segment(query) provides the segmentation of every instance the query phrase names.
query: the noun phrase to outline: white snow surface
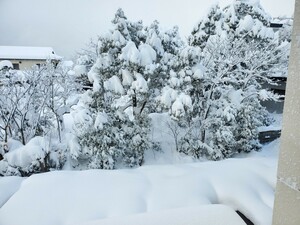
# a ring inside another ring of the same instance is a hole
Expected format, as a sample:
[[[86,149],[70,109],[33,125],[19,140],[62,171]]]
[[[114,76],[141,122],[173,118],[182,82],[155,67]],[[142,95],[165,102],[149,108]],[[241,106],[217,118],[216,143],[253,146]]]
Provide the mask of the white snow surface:
[[[158,98],[158,102],[159,101],[165,106],[167,107],[165,108],[170,108],[170,107],[172,104],[176,99],[178,95],[177,96],[177,91],[176,91],[172,88],[168,87],[170,86],[165,86],[162,91],[162,95]]]
[[[42,60],[53,59],[60,60],[63,58],[60,56],[56,55],[52,47],[39,47],[19,46],[0,46],[0,59],[44,59]]]
[[[121,95],[125,93],[124,89],[120,80],[116,75],[112,76],[111,78],[104,82],[104,89],[108,91],[111,91],[117,94],[121,94]]]
[[[118,43],[122,45],[124,44],[126,40],[125,39],[121,33],[117,30],[115,30],[112,35],[113,40]]]
[[[108,117],[106,113],[104,112],[99,112],[97,115],[96,119],[95,120],[94,128],[97,129],[101,130],[103,129],[103,125],[108,122]]]
[[[193,77],[196,79],[202,79],[204,76],[205,72],[205,68],[202,64],[198,64],[192,68],[193,72]]]
[[[128,61],[132,63],[139,64],[140,62],[140,55],[139,51],[136,47],[135,43],[131,41],[129,41],[126,46],[122,49],[122,54],[120,55],[120,59],[122,59]]]
[[[86,66],[82,65],[75,65],[73,69],[75,73],[76,76],[79,77],[82,75],[86,74],[87,72]]]
[[[172,105],[171,111],[172,109],[172,115],[176,118],[183,116],[185,113],[184,107],[181,101],[179,100],[181,99],[176,99],[174,103]]]
[[[155,61],[156,59],[156,53],[155,51],[150,45],[146,44],[141,44],[139,47],[141,61],[141,65],[144,66],[148,65]]]
[[[131,85],[133,81],[133,77],[131,73],[126,69],[122,70],[122,84],[125,86],[129,86]]]
[[[272,124],[268,126],[263,126],[258,128],[259,132],[269,131],[276,130],[281,130],[282,128],[282,118],[283,114],[280,114],[274,113],[272,114],[271,115],[271,116],[273,119],[274,120]]]
[[[156,51],[161,55],[165,54],[164,53],[164,49],[162,45],[161,39],[159,38],[155,32],[153,32],[152,35],[147,37],[147,41],[145,41],[155,48]]]
[[[187,208],[180,208],[168,210],[161,211],[159,212],[143,213],[126,216],[123,217],[111,218],[84,223],[77,224],[86,225],[146,225],[162,224],[165,225],[183,225],[181,224],[196,225],[203,224],[207,225],[211,224],[216,225],[243,225],[245,224],[239,216],[235,213],[233,209],[223,205],[207,205],[203,206]]]
[[[176,225],[173,218],[181,214],[191,215],[191,221],[199,219],[204,225],[223,224],[227,223],[215,223],[218,216],[225,221],[233,221],[226,224],[244,224],[236,216],[233,210],[239,210],[249,218],[257,225],[266,225],[271,224],[273,204],[279,141],[278,140],[265,146],[263,151],[240,156],[236,158],[217,162],[199,162],[168,165],[146,165],[136,169],[72,171],[60,171],[34,175],[24,180],[19,188],[19,181],[12,181],[10,191],[16,191],[0,209],[0,224],[11,225],[19,224],[28,225],[47,225],[118,224],[147,224],[146,221],[155,221],[151,224],[169,224]],[[8,179],[15,179],[3,176],[0,180],[0,190],[6,190]],[[196,214],[204,215],[204,218],[197,218]],[[18,211],[18,216],[14,215]],[[196,224],[192,222],[187,224]]]
[[[254,25],[254,21],[252,17],[250,15],[246,15],[243,19],[240,20],[239,25],[239,29],[242,30],[247,31],[247,32],[251,30]]]
[[[70,60],[65,60],[61,62],[62,67],[65,68],[69,68],[69,69],[73,67],[74,66],[74,62]]]
[[[134,42],[130,41],[129,41],[126,46],[122,49],[122,54],[120,55],[120,59],[122,59],[128,61],[132,63],[138,64],[142,66],[146,66],[152,64],[156,59],[156,53],[154,49],[149,45],[147,44],[143,44],[139,45],[138,50]]]
[[[35,161],[44,158],[46,153],[49,149],[45,139],[42,137],[37,136],[29,141],[25,146],[20,147],[13,151],[9,152],[4,156],[10,164],[12,166],[17,167],[21,167],[23,168],[28,167]]]
[[[136,73],[135,76],[136,80],[132,82],[132,88],[137,91],[142,93],[146,93],[148,91],[148,87],[147,82],[144,78],[140,73]]]
[[[8,60],[4,60],[0,61],[0,70],[1,70],[6,67],[9,68],[13,68],[13,67],[12,63]]]
[[[24,178],[18,177],[12,177],[12,176],[10,177],[0,178],[0,209],[9,199],[19,188]]]

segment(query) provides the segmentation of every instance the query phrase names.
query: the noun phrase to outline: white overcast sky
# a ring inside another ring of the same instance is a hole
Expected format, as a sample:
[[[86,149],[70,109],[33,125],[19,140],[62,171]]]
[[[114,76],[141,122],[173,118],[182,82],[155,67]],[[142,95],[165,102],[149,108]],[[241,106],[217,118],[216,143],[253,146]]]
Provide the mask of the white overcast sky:
[[[133,21],[143,20],[145,25],[150,24],[153,20],[157,19],[163,27],[168,28],[178,24],[182,38],[186,37],[195,25],[207,11],[211,4],[217,1],[213,0],[0,0],[0,45],[39,46],[51,46],[58,54],[69,58],[73,56],[76,51],[84,47],[87,42],[98,35],[107,32],[111,27],[110,21],[112,20],[117,9],[121,7],[125,12],[127,18]],[[285,16],[292,16],[294,9],[294,0],[260,0],[261,4],[272,17],[287,15]],[[219,0],[221,6],[224,6],[233,0]]]

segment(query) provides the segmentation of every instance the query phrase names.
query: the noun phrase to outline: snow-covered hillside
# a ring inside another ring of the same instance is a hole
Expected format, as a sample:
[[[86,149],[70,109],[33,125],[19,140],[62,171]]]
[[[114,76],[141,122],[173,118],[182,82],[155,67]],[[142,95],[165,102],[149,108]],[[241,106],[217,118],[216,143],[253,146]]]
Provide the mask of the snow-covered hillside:
[[[181,212],[185,212],[188,217],[186,221],[201,221],[205,224],[225,224],[243,224],[233,210],[239,210],[249,218],[257,225],[266,225],[271,224],[272,211],[276,178],[277,157],[279,142],[278,140],[265,146],[261,152],[254,152],[249,154],[244,158],[237,158],[216,162],[200,162],[183,164],[163,165],[149,165],[134,169],[115,170],[59,171],[35,175],[25,179],[20,178],[4,177],[0,178],[0,189],[9,191],[0,191],[0,198],[4,204],[0,210],[0,224],[11,225],[21,224],[26,225],[33,225],[106,224],[137,224],[142,220],[152,221],[156,224],[177,224],[168,222],[178,218]],[[12,191],[16,191],[12,196]]]

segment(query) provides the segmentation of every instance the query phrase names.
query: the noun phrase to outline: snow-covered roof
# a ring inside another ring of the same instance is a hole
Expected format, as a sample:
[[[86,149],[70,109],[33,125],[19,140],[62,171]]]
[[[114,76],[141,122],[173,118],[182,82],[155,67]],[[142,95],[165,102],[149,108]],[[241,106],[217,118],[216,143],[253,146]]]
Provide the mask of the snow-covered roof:
[[[2,60],[4,61],[0,61],[0,70],[1,70],[6,67],[9,68],[13,68],[13,66],[11,62],[7,60]]]
[[[40,59],[44,60],[49,59],[61,60],[63,58],[55,54],[54,50],[50,47],[42,47],[14,46],[0,46],[0,59],[33,59],[37,60]]]
[[[293,21],[293,18],[283,17],[276,17],[278,18],[273,18],[273,21],[272,19],[271,23],[276,24],[287,24],[292,25]]]

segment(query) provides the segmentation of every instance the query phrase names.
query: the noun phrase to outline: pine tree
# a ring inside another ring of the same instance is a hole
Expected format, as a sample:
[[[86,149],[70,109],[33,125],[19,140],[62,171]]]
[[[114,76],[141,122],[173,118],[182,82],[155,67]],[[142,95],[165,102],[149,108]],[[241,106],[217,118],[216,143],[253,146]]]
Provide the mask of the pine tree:
[[[112,22],[114,29],[110,31],[108,35],[100,36],[98,41],[99,51],[98,57],[88,74],[89,79],[93,84],[93,90],[88,92],[83,95],[81,102],[74,114],[75,118],[78,141],[81,147],[78,154],[74,154],[77,159],[86,159],[89,168],[100,168],[111,169],[115,168],[116,164],[124,163],[128,166],[142,165],[144,152],[151,144],[149,133],[150,121],[148,117],[148,109],[149,94],[148,81],[152,73],[152,68],[156,68],[157,53],[146,41],[145,31],[141,21],[135,23],[128,21],[123,11],[119,8]],[[80,120],[84,116],[87,121]],[[89,126],[85,126],[88,122]]]
[[[215,35],[221,28],[224,17],[223,12],[220,8],[218,4],[212,6],[209,10],[208,14],[198,23],[192,31],[190,36],[188,37],[188,41],[189,45],[193,46],[197,46],[201,48],[202,49],[204,48],[208,39],[211,35]]]
[[[274,34],[273,30],[269,26],[271,21],[271,17],[266,13],[258,1],[254,2],[245,0],[235,0],[232,4],[224,8],[224,22],[222,26],[223,30],[225,30],[228,34],[233,36],[237,38],[243,38],[250,42],[251,41],[258,41],[261,45],[268,44],[274,38]]]
[[[258,141],[258,127],[268,123],[268,117],[267,112],[261,105],[261,101],[269,99],[276,99],[277,97],[267,90],[262,87],[262,82],[271,82],[268,76],[273,68],[280,66],[282,57],[281,50],[276,41],[272,30],[267,27],[271,18],[266,14],[258,3],[253,4],[247,1],[241,1],[237,0],[231,5],[225,8],[223,13],[224,17],[221,24],[221,29],[217,29],[215,33],[211,33],[204,42],[189,42],[194,46],[203,48],[200,59],[201,65],[205,65],[203,69],[198,83],[193,80],[190,94],[193,104],[193,122],[199,124],[198,132],[193,129],[189,129],[189,132],[181,139],[182,152],[198,157],[204,156],[216,160],[229,157],[238,152],[242,151],[246,152],[259,149],[260,145]]]

